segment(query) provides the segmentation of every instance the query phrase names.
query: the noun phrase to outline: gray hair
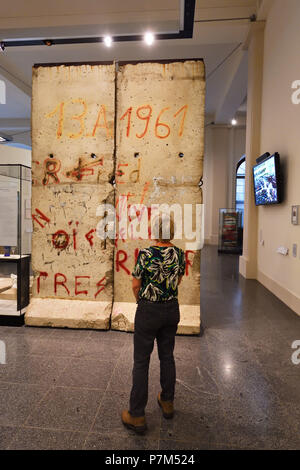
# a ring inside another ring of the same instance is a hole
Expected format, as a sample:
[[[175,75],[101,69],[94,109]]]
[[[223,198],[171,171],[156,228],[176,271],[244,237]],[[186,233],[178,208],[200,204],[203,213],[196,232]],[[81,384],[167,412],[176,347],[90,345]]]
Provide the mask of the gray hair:
[[[154,234],[153,234],[155,239],[161,242],[168,242],[175,238],[174,237],[175,229],[173,216],[172,218],[170,214],[164,213],[160,213],[156,218],[154,222]]]

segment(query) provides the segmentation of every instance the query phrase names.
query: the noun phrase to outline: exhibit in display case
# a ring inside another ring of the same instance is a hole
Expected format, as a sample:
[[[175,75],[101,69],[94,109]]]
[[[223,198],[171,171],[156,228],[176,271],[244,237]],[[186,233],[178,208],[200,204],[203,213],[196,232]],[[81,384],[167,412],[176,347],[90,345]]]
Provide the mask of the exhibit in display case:
[[[0,324],[5,325],[22,325],[24,322],[24,314],[29,303],[30,289],[30,270],[32,223],[31,212],[31,168],[23,165],[15,164],[0,165]]]
[[[242,218],[243,214],[242,211],[238,211],[233,209],[220,209],[219,216],[219,237],[218,252],[220,253],[241,254],[242,252],[243,237]]]

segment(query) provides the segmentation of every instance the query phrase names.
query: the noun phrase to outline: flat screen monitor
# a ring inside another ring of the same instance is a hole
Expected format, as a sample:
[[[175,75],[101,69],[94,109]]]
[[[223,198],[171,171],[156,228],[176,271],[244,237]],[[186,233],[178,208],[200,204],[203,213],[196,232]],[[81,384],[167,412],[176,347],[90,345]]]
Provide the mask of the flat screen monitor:
[[[278,153],[275,154],[267,158],[253,167],[254,192],[255,196],[255,203],[257,206],[262,205],[270,205],[277,204],[281,203],[281,191],[280,168],[280,157]]]

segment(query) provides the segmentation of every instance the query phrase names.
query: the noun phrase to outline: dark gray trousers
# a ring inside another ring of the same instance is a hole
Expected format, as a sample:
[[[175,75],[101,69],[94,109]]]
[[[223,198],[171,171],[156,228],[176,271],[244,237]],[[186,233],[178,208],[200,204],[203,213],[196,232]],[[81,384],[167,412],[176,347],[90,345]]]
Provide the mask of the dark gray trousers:
[[[155,337],[156,338],[160,363],[161,399],[165,401],[173,401],[174,397],[176,377],[175,363],[173,354],[175,342],[175,337],[180,317],[179,307],[177,299],[171,301],[162,303],[139,300],[135,318],[134,343],[134,350],[133,383],[130,398],[130,407],[129,411],[132,416],[137,417],[144,416],[145,412],[145,408],[148,400],[148,378],[150,357],[153,350]]]

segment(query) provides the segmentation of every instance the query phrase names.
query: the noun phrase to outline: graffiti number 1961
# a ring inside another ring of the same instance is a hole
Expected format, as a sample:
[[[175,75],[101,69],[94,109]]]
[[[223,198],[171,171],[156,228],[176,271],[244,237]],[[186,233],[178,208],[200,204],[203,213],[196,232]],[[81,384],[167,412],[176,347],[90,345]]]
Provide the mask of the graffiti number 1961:
[[[145,127],[141,133],[136,133],[136,137],[140,139],[144,137],[147,133],[149,128],[150,121],[152,117],[153,113],[152,107],[149,105],[144,105],[136,109],[136,115],[138,119],[145,122]],[[165,139],[169,136],[171,131],[170,127],[167,123],[162,121],[163,114],[167,112],[170,108],[165,106],[159,113],[155,122],[154,132],[156,137],[160,139]],[[187,113],[188,105],[184,105],[174,114],[173,118],[175,118],[181,114],[181,118],[178,132],[179,138],[183,135],[186,116]],[[127,124],[126,125],[126,137],[130,137],[131,126],[132,122],[132,117],[133,107],[129,107],[121,117],[120,120],[124,120]]]

